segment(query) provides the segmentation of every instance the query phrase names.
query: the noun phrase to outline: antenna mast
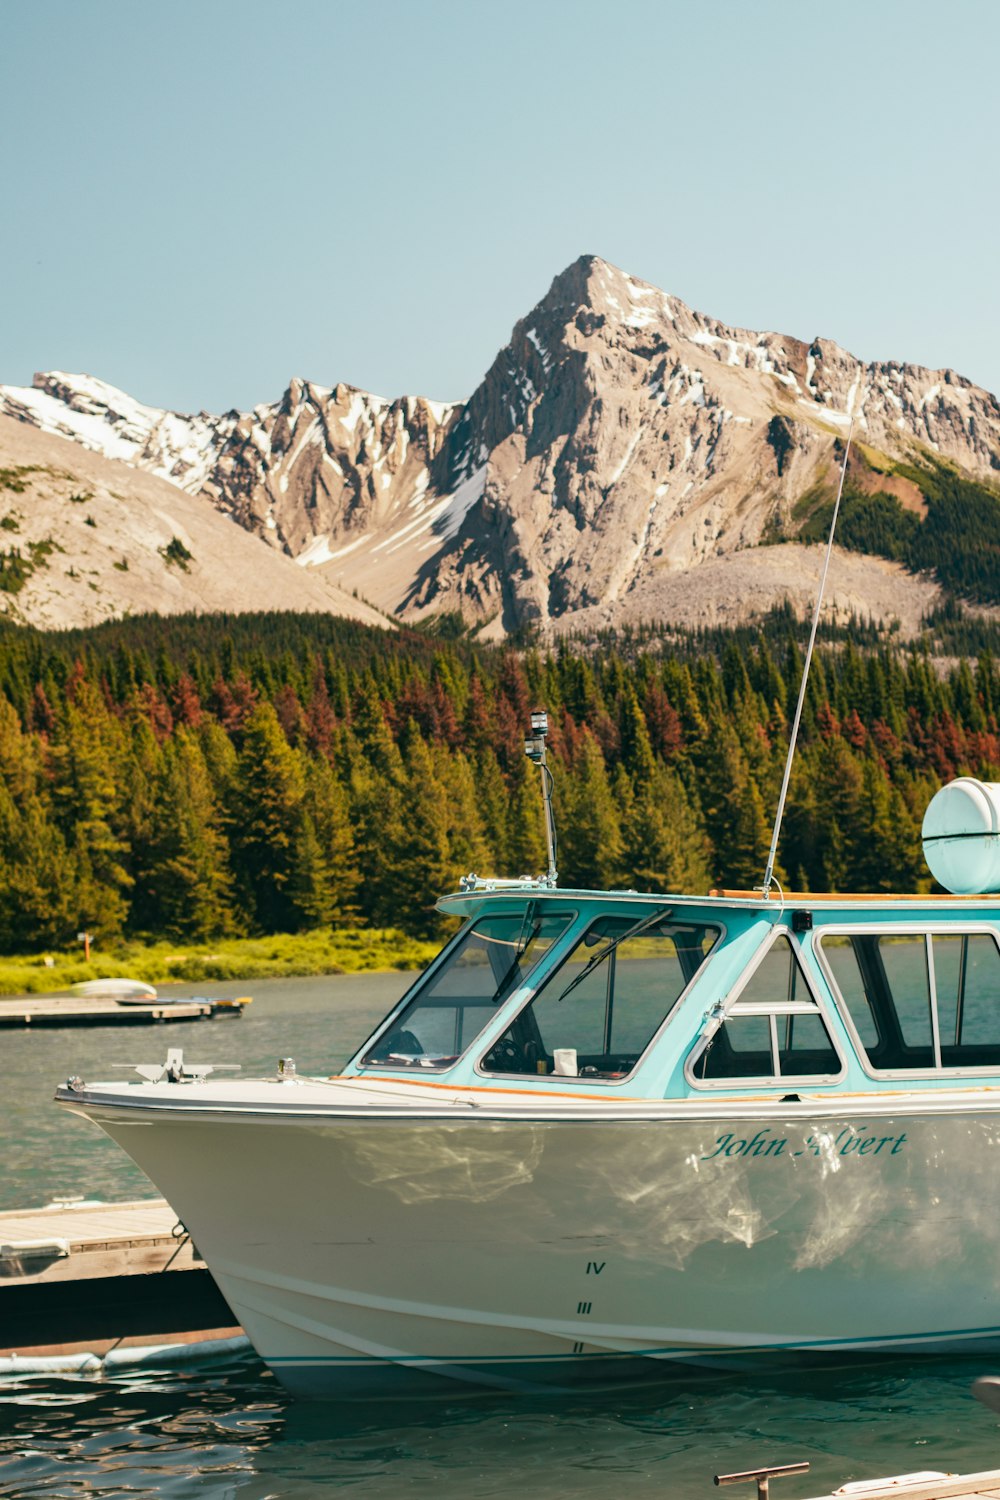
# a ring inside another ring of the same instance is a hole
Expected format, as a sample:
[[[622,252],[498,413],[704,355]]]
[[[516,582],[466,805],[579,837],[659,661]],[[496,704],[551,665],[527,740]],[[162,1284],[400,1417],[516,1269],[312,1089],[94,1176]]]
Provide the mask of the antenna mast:
[[[557,886],[557,841],[552,800],[553,778],[547,765],[545,738],[548,732],[548,718],[546,710],[531,711],[530,719],[531,735],[525,739],[525,753],[539,768],[541,773],[547,849],[547,871],[543,879],[545,884],[553,888]]]
[[[804,701],[831,556],[835,530],[845,481],[856,413],[852,411],[840,478],[813,615],[811,628],[792,728],[762,889],[763,899],[769,899],[778,842]],[[864,403],[864,396],[858,407],[859,413]]]

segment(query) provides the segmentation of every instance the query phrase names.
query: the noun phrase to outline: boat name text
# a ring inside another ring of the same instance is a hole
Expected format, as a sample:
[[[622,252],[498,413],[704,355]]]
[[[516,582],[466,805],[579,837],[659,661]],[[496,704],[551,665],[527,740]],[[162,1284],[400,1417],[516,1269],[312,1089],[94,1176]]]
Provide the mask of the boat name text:
[[[750,1138],[742,1138],[731,1132],[717,1137],[714,1149],[702,1155],[700,1160],[705,1161],[717,1158],[799,1156],[809,1155],[831,1157],[898,1155],[908,1140],[905,1132],[886,1136],[865,1134],[866,1127],[845,1127],[835,1137],[831,1132],[808,1136],[801,1147],[792,1149],[787,1138],[774,1136],[765,1127]]]

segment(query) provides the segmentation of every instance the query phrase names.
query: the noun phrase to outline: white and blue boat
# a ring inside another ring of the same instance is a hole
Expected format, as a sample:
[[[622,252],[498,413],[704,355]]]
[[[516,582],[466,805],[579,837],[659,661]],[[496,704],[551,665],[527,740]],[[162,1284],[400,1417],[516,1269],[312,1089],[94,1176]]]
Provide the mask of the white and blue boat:
[[[438,905],[463,921],[459,931],[338,1077],[219,1081],[181,1062],[139,1083],[67,1084],[57,1098],[104,1127],[175,1206],[256,1349],[288,1388],[307,1395],[445,1382],[540,1386],[634,1371],[636,1361],[996,1347],[1000,1338],[1000,897],[991,893],[908,897],[719,892],[706,896],[566,889],[541,880],[468,882]],[[960,887],[990,876],[999,850],[997,789],[964,779],[939,792],[924,824],[931,863]]]
[[[181,1217],[256,1349],[289,1389],[307,1395],[476,1384],[540,1387],[629,1373],[648,1361],[815,1358],[847,1352],[960,1350],[1000,1346],[1000,791],[965,777],[939,791],[924,818],[925,856],[945,895],[782,895],[772,871],[822,596],[821,583],[766,870],[760,890],[699,895],[562,889],[558,884],[543,713],[534,714],[525,752],[542,767],[549,859],[541,879],[467,881],[437,904],[463,925],[337,1078],[299,1078],[285,1065],[274,1080],[218,1082],[174,1053],[135,1084],[68,1082],[56,1098],[101,1125],[155,1182]]]

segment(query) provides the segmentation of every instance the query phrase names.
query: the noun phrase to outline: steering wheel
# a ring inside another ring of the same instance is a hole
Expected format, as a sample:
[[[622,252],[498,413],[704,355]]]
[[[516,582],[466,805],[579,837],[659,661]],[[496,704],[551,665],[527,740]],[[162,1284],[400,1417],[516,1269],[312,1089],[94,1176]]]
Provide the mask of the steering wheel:
[[[507,1034],[500,1038],[492,1048],[486,1060],[486,1064],[489,1070],[506,1073],[529,1073],[530,1068],[524,1047],[516,1042]]]

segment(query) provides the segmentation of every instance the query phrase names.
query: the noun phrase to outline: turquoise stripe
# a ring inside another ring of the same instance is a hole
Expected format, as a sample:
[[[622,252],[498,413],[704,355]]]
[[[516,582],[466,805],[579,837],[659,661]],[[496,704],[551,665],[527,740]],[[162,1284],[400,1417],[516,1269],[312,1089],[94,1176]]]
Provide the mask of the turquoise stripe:
[[[889,1349],[903,1349],[915,1343],[935,1343],[950,1339],[1000,1338],[1000,1327],[981,1328],[932,1332],[903,1336],[872,1336],[854,1339],[829,1339],[753,1345],[738,1345],[662,1347],[631,1350],[598,1350],[585,1354],[573,1354],[569,1351],[551,1354],[434,1356],[426,1355],[405,1355],[393,1360],[372,1356],[307,1356],[263,1357],[274,1367],[294,1364],[327,1365],[367,1364],[382,1365],[430,1363],[439,1364],[493,1364],[541,1362],[573,1362],[580,1359],[606,1359],[724,1355],[730,1356],[834,1347],[845,1350],[865,1346],[877,1345]]]

